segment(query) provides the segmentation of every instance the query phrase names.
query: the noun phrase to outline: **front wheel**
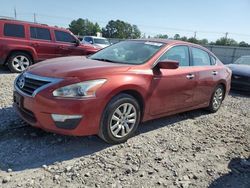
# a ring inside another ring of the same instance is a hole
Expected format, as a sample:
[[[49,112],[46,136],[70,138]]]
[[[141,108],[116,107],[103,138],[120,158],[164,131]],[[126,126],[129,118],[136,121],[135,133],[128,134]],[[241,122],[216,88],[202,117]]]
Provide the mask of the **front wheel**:
[[[108,143],[115,144],[121,143],[124,142],[134,134],[138,126],[140,119],[140,107],[136,99],[133,97],[127,94],[120,94],[112,99],[107,106],[104,111],[100,128],[99,135],[102,139]]]
[[[225,92],[225,90],[223,86],[222,85],[218,85],[220,86],[217,86],[214,92],[210,101],[210,103],[208,109],[210,112],[214,112],[218,111],[218,110],[220,107],[222,103]]]

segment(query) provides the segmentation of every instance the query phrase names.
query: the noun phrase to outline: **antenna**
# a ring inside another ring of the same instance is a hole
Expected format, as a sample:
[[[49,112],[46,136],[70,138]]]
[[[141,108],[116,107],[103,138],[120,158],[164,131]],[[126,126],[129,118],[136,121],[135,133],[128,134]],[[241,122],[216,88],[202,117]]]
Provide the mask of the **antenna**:
[[[34,23],[37,23],[36,17],[36,13],[34,13]]]
[[[17,16],[16,7],[14,7],[14,18],[17,19]]]

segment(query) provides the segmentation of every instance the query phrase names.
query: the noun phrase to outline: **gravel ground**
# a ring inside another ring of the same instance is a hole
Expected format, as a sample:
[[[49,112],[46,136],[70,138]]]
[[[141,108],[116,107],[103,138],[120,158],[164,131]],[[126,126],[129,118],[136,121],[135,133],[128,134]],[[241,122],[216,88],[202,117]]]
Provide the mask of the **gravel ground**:
[[[108,145],[95,136],[83,137],[74,137],[51,134],[29,126],[18,118],[12,108],[12,84],[17,74],[10,74],[6,69],[0,69],[0,187],[101,187],[218,187],[250,187],[250,96],[231,92],[224,102],[221,109],[216,114],[209,114],[205,111],[198,110],[152,121],[140,125],[136,135],[125,143],[117,145]]]

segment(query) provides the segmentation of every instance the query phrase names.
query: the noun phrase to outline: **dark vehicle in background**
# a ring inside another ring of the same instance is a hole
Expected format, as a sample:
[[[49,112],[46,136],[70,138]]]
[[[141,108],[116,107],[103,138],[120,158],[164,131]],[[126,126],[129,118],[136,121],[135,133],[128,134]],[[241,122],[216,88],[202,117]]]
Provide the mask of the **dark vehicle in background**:
[[[25,70],[29,66],[32,64],[46,59],[58,57],[74,55],[87,55],[92,54],[99,50],[98,48],[94,48],[92,45],[86,44],[81,44],[77,37],[72,34],[69,30],[61,28],[48,26],[49,25],[33,23],[23,21],[4,19],[0,19],[0,65],[8,65],[9,69],[13,72],[21,72]]]
[[[229,64],[228,66],[232,71],[232,77],[231,84],[231,88],[235,90],[247,91],[250,92],[250,56],[241,56],[240,58],[236,60],[233,64]]]

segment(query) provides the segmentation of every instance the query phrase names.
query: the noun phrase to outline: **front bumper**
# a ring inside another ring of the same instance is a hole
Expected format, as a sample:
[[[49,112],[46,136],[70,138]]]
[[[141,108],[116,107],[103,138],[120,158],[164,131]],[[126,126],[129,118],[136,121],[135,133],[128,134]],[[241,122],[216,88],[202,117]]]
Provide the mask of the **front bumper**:
[[[78,136],[91,135],[98,134],[99,129],[99,125],[102,113],[104,107],[103,100],[94,98],[86,100],[60,99],[46,97],[48,91],[45,90],[40,92],[34,97],[25,96],[18,92],[14,91],[13,101],[14,101],[13,105],[16,111],[21,118],[29,124],[35,127],[40,128],[47,131],[61,134]],[[57,122],[53,119],[52,114],[67,115],[70,117],[81,116],[81,118],[66,119],[64,122]],[[19,95],[21,99],[17,99]]]
[[[233,74],[231,84],[231,88],[234,90],[249,91],[250,91],[250,78],[239,78],[237,79],[233,77],[235,77]]]

